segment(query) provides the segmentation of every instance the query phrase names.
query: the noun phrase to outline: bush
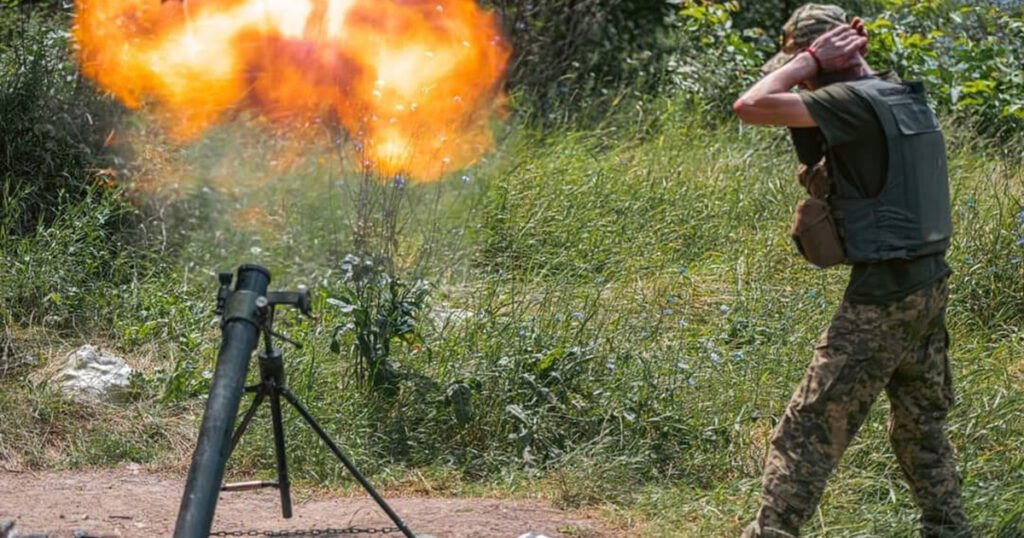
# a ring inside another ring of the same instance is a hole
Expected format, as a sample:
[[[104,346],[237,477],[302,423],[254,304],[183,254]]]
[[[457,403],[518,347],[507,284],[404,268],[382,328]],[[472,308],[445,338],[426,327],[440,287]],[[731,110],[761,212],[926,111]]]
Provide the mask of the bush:
[[[963,3],[950,0],[932,0],[924,2],[908,2],[901,0],[887,0],[887,9],[870,23],[872,49],[869,60],[879,68],[893,69],[904,78],[924,81],[930,88],[929,96],[942,108],[954,112],[987,133],[1011,133],[1024,127],[1024,44],[1024,7],[1005,5],[999,8],[988,3]]]
[[[103,150],[106,137],[112,133],[112,120],[118,114],[115,105],[95,92],[78,74],[68,50],[68,17],[66,12],[53,9],[18,7],[6,8],[0,16],[0,116],[3,120],[3,135],[0,139],[0,178],[3,182],[4,196],[0,197],[0,215],[4,215],[3,233],[9,235],[31,233],[40,221],[54,220],[61,212],[61,200],[73,201],[89,196],[94,192],[91,188],[97,181],[108,182],[112,180],[111,159]]]
[[[509,86],[521,95],[520,105],[525,105],[547,121],[565,119],[567,115],[582,112],[594,99],[607,98],[606,104],[625,91],[647,91],[657,89],[671,50],[670,19],[674,10],[673,4],[665,1],[641,2],[630,0],[560,0],[544,1],[522,0],[492,0],[492,4],[503,22],[505,32],[512,42],[514,52],[509,71]]]

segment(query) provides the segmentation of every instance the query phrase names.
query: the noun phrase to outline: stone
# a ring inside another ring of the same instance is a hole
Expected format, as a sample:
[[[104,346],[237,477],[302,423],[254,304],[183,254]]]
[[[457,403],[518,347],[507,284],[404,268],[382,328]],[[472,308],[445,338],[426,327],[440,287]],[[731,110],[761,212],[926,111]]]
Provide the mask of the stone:
[[[474,316],[473,312],[467,310],[456,308],[443,304],[436,304],[431,307],[428,315],[431,321],[435,326],[443,328],[460,325]]]
[[[116,403],[123,402],[128,392],[132,370],[123,359],[111,354],[104,354],[95,346],[85,345],[69,355],[67,362],[57,379],[62,391],[77,401],[84,403]]]

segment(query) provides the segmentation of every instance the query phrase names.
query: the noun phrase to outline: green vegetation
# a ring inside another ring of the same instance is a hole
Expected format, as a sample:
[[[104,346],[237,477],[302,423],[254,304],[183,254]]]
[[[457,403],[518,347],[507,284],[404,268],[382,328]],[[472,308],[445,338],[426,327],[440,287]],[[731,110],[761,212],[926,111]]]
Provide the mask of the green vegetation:
[[[163,469],[185,469],[220,335],[212,312],[217,272],[251,260],[269,267],[280,290],[304,283],[315,291],[316,322],[285,315],[278,328],[307,346],[285,352],[292,387],[374,481],[394,491],[546,497],[563,507],[589,507],[634,534],[656,536],[736,536],[755,509],[766,441],[842,293],[844,270],[814,270],[794,253],[785,235],[791,211],[801,196],[785,132],[743,128],[723,114],[730,99],[753,75],[771,40],[751,27],[750,13],[722,4],[687,4],[667,16],[677,34],[657,34],[690,54],[667,60],[677,70],[651,87],[643,76],[604,74],[560,102],[557,81],[520,79],[513,118],[500,126],[497,150],[477,165],[431,185],[379,180],[350,172],[326,141],[296,150],[285,136],[228,125],[185,148],[171,148],[138,116],[123,119],[121,129],[137,141],[133,147],[104,149],[108,126],[120,112],[75,80],[65,54],[61,11],[21,11],[2,27],[34,29],[6,34],[0,49],[0,146],[4,187],[0,211],[0,466],[62,469],[136,462]],[[992,55],[1021,54],[1020,14],[967,11],[966,19],[999,21],[1015,44],[964,35],[978,56],[957,56],[969,74],[948,75],[947,58],[913,36],[933,23],[952,33],[954,25],[900,17],[925,8],[942,22],[941,2],[888,2],[876,59],[937,77],[949,140],[957,235],[949,257],[954,270],[950,325],[959,402],[951,419],[969,510],[979,536],[1017,536],[1024,509],[1024,329],[1024,175],[1020,147],[1021,74],[999,68]],[[881,400],[847,455],[807,536],[910,535],[916,515],[883,431],[888,402]],[[87,341],[120,352],[138,370],[129,405],[84,407],[62,397],[51,377],[66,354]],[[295,480],[348,486],[345,473],[292,416],[287,417]],[[268,421],[260,415],[232,462],[232,473],[265,475],[273,470]],[[990,76],[997,90],[954,100],[949,92]],[[97,171],[109,167],[134,181],[112,188]],[[153,195],[141,187],[157,182],[180,185]],[[602,110],[582,118],[550,106]],[[999,136],[977,135],[998,123]],[[54,45],[30,48],[43,35]]]

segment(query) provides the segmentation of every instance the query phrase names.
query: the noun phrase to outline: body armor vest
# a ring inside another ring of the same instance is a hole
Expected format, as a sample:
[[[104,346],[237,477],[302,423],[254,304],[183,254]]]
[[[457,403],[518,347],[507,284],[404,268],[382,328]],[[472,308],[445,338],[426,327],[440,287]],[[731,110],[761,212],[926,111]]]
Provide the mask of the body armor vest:
[[[832,185],[829,202],[844,242],[847,263],[871,263],[898,259],[905,260],[946,252],[952,232],[952,225],[945,144],[936,116],[926,100],[923,85],[894,83],[875,78],[846,83],[870,103],[879,119],[885,134],[888,151],[887,179],[876,197],[866,196],[854,182],[842,176],[838,167],[830,166]]]

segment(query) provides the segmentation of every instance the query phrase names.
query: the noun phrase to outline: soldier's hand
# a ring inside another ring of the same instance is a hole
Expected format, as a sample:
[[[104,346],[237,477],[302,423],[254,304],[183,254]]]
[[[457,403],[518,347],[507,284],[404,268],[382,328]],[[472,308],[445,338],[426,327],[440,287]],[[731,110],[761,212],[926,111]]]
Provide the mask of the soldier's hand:
[[[861,22],[856,30],[852,25],[846,24],[838,26],[818,38],[811,46],[821,65],[822,70],[828,72],[841,71],[853,66],[861,51],[866,50],[867,42],[867,35]]]
[[[870,40],[866,26],[863,20],[856,16],[850,23],[852,28],[861,36],[865,38],[865,43],[862,49],[859,51],[862,56],[866,57],[868,53],[868,48]]]

